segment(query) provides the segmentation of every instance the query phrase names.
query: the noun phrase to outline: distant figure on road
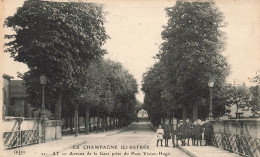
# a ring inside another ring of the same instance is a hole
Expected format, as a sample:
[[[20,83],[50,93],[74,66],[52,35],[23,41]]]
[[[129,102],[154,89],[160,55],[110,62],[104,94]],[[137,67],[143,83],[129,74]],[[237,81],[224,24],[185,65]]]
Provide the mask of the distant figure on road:
[[[186,119],[186,121],[184,125],[184,139],[186,140],[187,138],[188,143],[187,144],[189,147],[189,141],[191,137],[191,124],[189,119]]]
[[[157,147],[160,140],[161,143],[161,146],[163,146],[162,143],[163,139],[164,131],[162,128],[162,125],[159,125],[159,128],[157,130],[157,134],[156,132],[157,136]]]
[[[171,138],[170,131],[169,121],[166,121],[164,127],[164,136],[163,137],[165,141],[165,147],[169,147],[168,144],[168,140]]]
[[[206,146],[213,144],[212,143],[213,128],[213,127],[211,123],[208,118],[207,118],[204,125],[204,138],[206,142]]]
[[[179,122],[180,124],[178,128],[178,137],[177,137],[180,141],[181,139],[182,145],[183,146],[185,146],[185,138],[183,134],[184,133],[184,129],[183,120],[180,120]]]

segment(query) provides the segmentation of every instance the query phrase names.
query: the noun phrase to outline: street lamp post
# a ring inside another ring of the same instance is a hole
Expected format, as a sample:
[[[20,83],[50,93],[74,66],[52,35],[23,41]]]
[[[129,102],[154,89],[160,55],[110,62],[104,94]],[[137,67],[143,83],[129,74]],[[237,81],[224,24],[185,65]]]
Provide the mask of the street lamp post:
[[[42,105],[41,114],[41,118],[42,118],[46,119],[45,112],[45,100],[44,93],[45,87],[47,80],[47,78],[44,74],[40,76],[40,82],[42,86]]]
[[[210,79],[208,83],[208,84],[210,91],[210,100],[209,113],[209,119],[212,120],[213,120],[212,107],[212,89],[214,85],[214,80],[212,79]]]

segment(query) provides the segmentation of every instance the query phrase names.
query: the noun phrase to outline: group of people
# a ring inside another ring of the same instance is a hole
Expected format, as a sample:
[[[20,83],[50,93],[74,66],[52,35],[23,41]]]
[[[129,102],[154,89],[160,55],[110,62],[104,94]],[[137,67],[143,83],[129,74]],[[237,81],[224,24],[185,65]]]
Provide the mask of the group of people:
[[[193,145],[199,146],[198,145],[202,146],[202,136],[204,132],[204,135],[205,145],[211,145],[213,130],[213,128],[211,123],[208,118],[203,125],[200,119],[199,119],[191,123],[189,119],[186,119],[185,124],[183,120],[179,120],[179,121],[178,125],[176,119],[173,119],[171,126],[167,120],[164,125],[160,124],[156,134],[157,136],[157,147],[160,141],[161,146],[163,146],[163,140],[165,140],[165,147],[169,147],[168,143],[169,139],[172,139],[173,147],[178,146],[178,141],[181,141],[181,145],[183,146],[187,145],[188,147],[190,144],[190,139]]]

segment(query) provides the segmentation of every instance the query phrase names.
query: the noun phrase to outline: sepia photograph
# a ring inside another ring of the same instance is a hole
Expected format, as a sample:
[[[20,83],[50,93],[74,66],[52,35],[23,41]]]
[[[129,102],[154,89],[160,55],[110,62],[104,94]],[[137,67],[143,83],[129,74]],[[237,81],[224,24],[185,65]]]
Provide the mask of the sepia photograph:
[[[260,0],[0,0],[0,100],[1,104],[0,111],[2,120],[0,122],[0,157],[240,157],[260,157],[260,14]]]

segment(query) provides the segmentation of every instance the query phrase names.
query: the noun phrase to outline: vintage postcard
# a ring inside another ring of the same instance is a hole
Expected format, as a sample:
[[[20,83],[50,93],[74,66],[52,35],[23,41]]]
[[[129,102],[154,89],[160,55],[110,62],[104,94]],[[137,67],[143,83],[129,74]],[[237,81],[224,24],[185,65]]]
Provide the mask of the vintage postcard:
[[[260,0],[0,0],[0,66],[1,140],[0,157],[134,157],[214,157],[239,156],[256,157],[260,156],[260,137],[259,132],[260,118]]]

